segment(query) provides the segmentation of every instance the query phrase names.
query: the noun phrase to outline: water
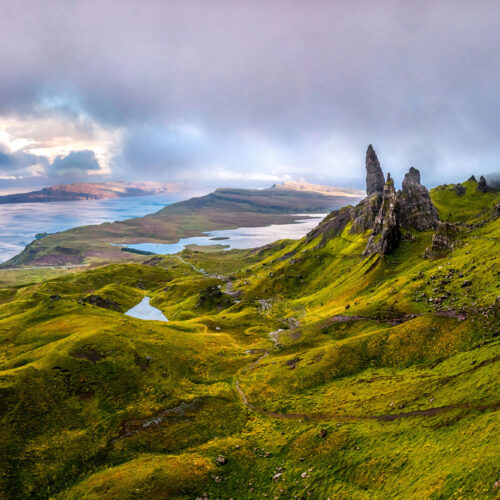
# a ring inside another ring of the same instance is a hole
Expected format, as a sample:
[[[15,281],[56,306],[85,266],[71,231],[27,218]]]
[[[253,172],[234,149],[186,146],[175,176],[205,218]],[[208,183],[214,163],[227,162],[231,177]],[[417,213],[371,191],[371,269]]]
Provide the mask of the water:
[[[166,205],[190,197],[194,193],[183,192],[150,196],[121,198],[101,200],[37,203],[0,204],[0,262],[4,262],[22,251],[26,245],[32,241],[37,233],[53,233],[84,225],[97,224],[136,217],[140,217],[157,211]]]
[[[125,311],[125,315],[140,319],[146,320],[165,321],[169,321],[160,310],[150,305],[150,297],[145,296],[140,303],[135,306],[126,312]]]
[[[298,239],[303,237],[321,221],[325,214],[311,214],[310,218],[304,219],[304,215],[297,215],[296,223],[277,225],[272,225],[264,227],[244,227],[236,229],[224,230],[218,230],[206,233],[206,236],[183,238],[178,243],[168,244],[150,243],[146,242],[137,244],[119,245],[134,249],[146,251],[158,254],[174,254],[183,250],[188,245],[208,245],[221,244],[227,249],[243,249],[259,247],[273,242],[280,239]]]

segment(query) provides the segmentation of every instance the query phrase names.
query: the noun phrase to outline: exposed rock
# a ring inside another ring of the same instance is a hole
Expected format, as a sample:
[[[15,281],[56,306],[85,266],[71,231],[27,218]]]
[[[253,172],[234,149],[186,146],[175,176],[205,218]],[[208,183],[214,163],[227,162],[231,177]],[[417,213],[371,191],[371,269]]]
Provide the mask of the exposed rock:
[[[400,223],[401,227],[408,229],[413,228],[419,231],[435,230],[438,226],[439,219],[437,211],[432,202],[428,190],[420,184],[420,172],[412,166],[409,171],[406,175],[402,184],[403,189],[399,196],[399,207]]]
[[[222,465],[227,463],[227,457],[226,459],[223,455],[219,455],[216,459],[216,461],[217,463]]]
[[[464,195],[466,191],[465,190],[465,189],[461,183],[459,183],[455,185],[455,189],[456,193],[460,196]]]
[[[331,237],[338,235],[351,223],[349,233],[358,234],[371,230],[371,235],[363,255],[369,255],[374,253],[387,254],[393,251],[399,244],[402,237],[400,228],[407,230],[408,240],[414,239],[408,230],[413,229],[420,231],[437,230],[439,222],[438,212],[433,204],[428,191],[420,182],[420,172],[412,166],[409,170],[402,184],[402,191],[396,193],[393,181],[388,174],[387,182],[384,183],[383,173],[376,154],[371,144],[366,152],[366,165],[367,197],[354,207],[348,206],[331,213],[314,229],[307,236],[306,241],[309,242],[322,235],[322,239],[318,246],[324,246]],[[298,250],[293,250],[280,258],[285,259],[292,257]]]
[[[488,191],[488,186],[484,177],[485,176],[481,176],[479,181],[478,184],[477,189],[482,192],[485,193]]]
[[[317,226],[306,236],[307,241],[311,241],[323,233],[324,238],[336,236],[341,233],[354,216],[356,210],[351,205],[332,212]]]
[[[412,166],[409,170],[405,175],[405,177],[402,183],[402,187],[404,191],[405,190],[407,189],[411,186],[419,186],[421,185],[420,178],[420,173],[418,169],[416,169]]]
[[[364,232],[369,229],[372,229],[381,206],[382,200],[382,195],[378,194],[377,196],[372,196],[361,201],[355,208],[355,215],[350,232],[352,234],[356,234]]]
[[[99,307],[112,310],[120,311],[120,305],[114,301],[110,299],[106,299],[100,296],[95,294],[91,294],[83,298],[83,302]]]
[[[383,255],[391,253],[399,245],[401,238],[399,219],[399,204],[393,181],[388,173],[388,179],[383,189],[382,202],[373,227],[372,233],[369,239],[363,255],[369,255],[376,253]]]
[[[433,236],[431,247],[426,248],[424,255],[425,258],[436,258],[445,256],[455,245],[455,243],[459,234],[459,228],[457,225],[447,222],[439,222],[438,228]]]
[[[477,182],[477,181],[474,175],[471,175],[469,179],[468,180],[468,181]]]
[[[383,190],[384,186],[384,178],[382,170],[379,161],[375,152],[371,144],[368,147],[366,155],[366,162],[365,162],[367,174],[366,179],[366,188],[367,196],[371,196],[372,194],[377,193],[381,194]]]
[[[221,308],[228,306],[231,302],[230,298],[220,290],[220,288],[216,285],[210,285],[200,293],[198,300],[195,306],[197,308],[207,306],[212,307],[216,306]]]

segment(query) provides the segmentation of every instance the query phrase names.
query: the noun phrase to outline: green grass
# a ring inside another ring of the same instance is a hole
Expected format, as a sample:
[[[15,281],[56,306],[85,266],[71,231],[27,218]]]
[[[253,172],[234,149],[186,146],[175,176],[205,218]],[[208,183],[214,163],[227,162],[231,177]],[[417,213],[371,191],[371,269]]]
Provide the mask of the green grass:
[[[416,233],[389,257],[362,257],[368,234],[351,235],[348,228],[327,240],[280,241],[258,250],[209,252],[185,251],[179,256],[141,257],[137,262],[117,263],[78,271],[20,272],[14,278],[0,277],[0,498],[112,499],[133,498],[264,498],[397,499],[498,498],[499,425],[498,372],[500,364],[500,322],[497,298],[500,294],[500,221],[493,217],[492,205],[500,200],[497,193],[478,193],[473,183],[464,183],[467,193],[460,198],[452,188],[438,188],[431,193],[442,218],[464,223],[456,247],[440,259],[423,258],[433,233]],[[122,314],[146,296],[170,319],[168,323],[138,320]],[[116,302],[118,310],[104,309],[81,302],[90,293]],[[235,385],[237,379],[249,402],[264,413],[245,407]],[[391,420],[387,416],[423,410],[424,414]],[[337,321],[336,316],[354,316],[354,321]],[[225,465],[215,462],[220,454],[227,458]],[[276,345],[268,335],[275,330]]]

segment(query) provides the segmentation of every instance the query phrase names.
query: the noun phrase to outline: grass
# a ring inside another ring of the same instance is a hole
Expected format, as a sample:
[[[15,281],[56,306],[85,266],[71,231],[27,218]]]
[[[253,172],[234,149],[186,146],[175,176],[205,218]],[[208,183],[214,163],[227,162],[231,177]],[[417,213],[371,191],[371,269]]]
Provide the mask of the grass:
[[[442,218],[464,223],[456,247],[438,260],[423,258],[433,233],[416,233],[388,257],[362,257],[368,234],[351,235],[348,225],[341,234],[323,240],[280,241],[257,250],[208,252],[187,250],[178,256],[133,256],[139,261],[43,274],[37,270],[1,281],[0,300],[0,498],[98,499],[103,498],[330,498],[376,499],[409,498],[498,498],[499,423],[498,372],[500,359],[499,276],[499,223],[491,207],[500,200],[497,193],[478,193],[473,183],[464,183],[467,193],[460,198],[451,186],[431,192]],[[170,319],[168,323],[138,320],[122,314],[146,296]],[[85,304],[82,300],[91,293],[116,304],[116,310]],[[244,405],[235,385],[237,379],[250,404],[277,415],[259,413]],[[391,420],[391,416],[420,410],[424,413]],[[220,454],[228,460],[223,465],[216,461]],[[275,332],[275,345],[268,332]]]

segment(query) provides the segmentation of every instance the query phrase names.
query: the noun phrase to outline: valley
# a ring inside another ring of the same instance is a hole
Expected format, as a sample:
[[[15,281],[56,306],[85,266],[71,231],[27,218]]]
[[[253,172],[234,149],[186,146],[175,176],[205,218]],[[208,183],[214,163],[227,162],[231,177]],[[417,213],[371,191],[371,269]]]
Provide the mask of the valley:
[[[9,498],[97,499],[170,498],[335,498],[372,499],[407,498],[496,498],[500,492],[498,461],[500,457],[498,377],[500,364],[500,192],[491,188],[481,190],[475,178],[426,191],[415,168],[409,171],[400,190],[382,172],[375,151],[369,148],[366,160],[368,196],[358,203],[343,203],[300,240],[281,240],[253,249],[202,252],[189,249],[175,255],[126,255],[130,259],[50,272],[24,269],[0,270],[0,495]],[[275,221],[290,217],[292,193],[283,198],[257,193],[226,191],[172,205],[141,222],[80,228],[39,240],[16,263],[34,265],[60,245],[79,245],[93,234],[113,243],[124,227],[130,240],[149,234],[196,231],[201,218],[218,227],[248,220]],[[147,299],[169,322],[139,319],[123,314]],[[306,208],[318,209],[318,201],[307,200]],[[90,259],[86,246],[79,255]],[[294,213],[305,213],[303,204]]]

